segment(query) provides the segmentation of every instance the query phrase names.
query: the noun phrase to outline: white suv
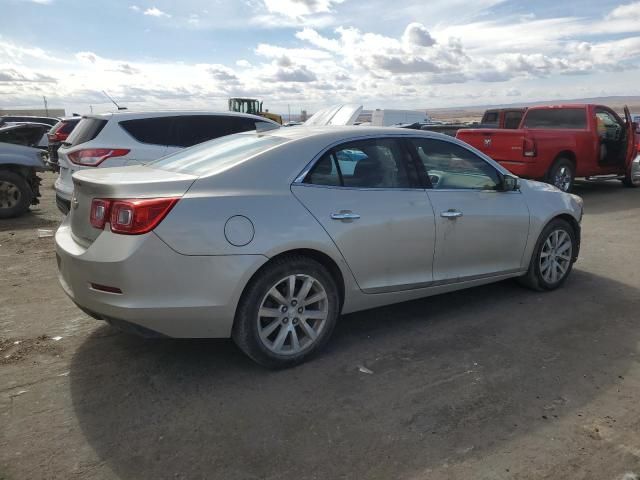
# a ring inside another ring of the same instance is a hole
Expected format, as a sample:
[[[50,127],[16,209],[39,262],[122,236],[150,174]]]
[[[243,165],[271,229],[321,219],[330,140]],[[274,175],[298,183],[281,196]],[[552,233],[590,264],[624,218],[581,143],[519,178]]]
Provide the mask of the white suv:
[[[210,112],[187,112],[166,111],[141,113],[123,112],[84,116],[58,151],[60,171],[59,176],[55,183],[57,207],[65,214],[69,212],[73,189],[72,176],[74,172],[87,168],[113,167],[146,163],[187,147],[226,135],[263,128],[279,127],[276,123],[259,116],[227,112],[222,113]]]

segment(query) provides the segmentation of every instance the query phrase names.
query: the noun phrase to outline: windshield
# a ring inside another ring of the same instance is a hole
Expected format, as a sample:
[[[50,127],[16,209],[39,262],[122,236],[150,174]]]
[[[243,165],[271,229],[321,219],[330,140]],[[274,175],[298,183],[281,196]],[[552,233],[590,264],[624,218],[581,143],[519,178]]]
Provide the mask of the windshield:
[[[289,141],[287,139],[270,135],[259,135],[253,132],[230,135],[206,142],[183,150],[147,164],[151,167],[202,176],[217,173],[226,169],[257,154]]]

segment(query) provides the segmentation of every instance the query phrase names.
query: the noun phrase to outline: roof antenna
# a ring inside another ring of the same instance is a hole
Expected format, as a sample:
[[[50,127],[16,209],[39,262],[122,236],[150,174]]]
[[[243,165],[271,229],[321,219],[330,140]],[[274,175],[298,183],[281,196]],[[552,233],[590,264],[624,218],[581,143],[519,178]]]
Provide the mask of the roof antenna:
[[[127,110],[127,107],[123,107],[119,106],[116,102],[107,92],[103,90],[102,93],[116,106],[119,111],[123,110]]]

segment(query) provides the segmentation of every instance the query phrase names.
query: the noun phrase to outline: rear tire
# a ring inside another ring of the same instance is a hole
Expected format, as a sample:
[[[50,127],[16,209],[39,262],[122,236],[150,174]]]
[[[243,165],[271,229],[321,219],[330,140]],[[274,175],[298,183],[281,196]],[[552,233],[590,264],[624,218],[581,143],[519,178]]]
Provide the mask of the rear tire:
[[[32,202],[33,196],[33,192],[26,179],[21,175],[12,171],[6,170],[0,170],[0,219],[17,217],[27,212]]]
[[[565,192],[571,191],[575,178],[575,168],[573,162],[566,158],[560,157],[562,158],[557,159],[550,169],[547,176],[547,183],[555,186]]]
[[[537,291],[551,291],[563,285],[571,272],[574,261],[574,252],[577,252],[577,244],[576,235],[570,224],[566,221],[558,218],[551,221],[542,231],[534,249],[527,274],[522,277],[518,278],[518,282],[522,285]]]
[[[232,332],[232,338],[241,350],[259,364],[269,368],[286,368],[300,364],[320,351],[327,342],[335,326],[340,311],[340,300],[337,286],[333,278],[324,266],[312,259],[297,255],[291,255],[274,260],[260,271],[251,281],[243,294],[238,306]]]

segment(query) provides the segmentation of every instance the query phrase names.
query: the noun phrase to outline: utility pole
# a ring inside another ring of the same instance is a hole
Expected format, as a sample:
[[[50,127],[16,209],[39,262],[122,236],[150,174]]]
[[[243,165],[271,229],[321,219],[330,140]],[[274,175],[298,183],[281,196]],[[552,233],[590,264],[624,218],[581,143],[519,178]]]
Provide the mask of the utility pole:
[[[48,105],[47,100],[45,96],[43,96],[44,105],[46,114],[46,116],[49,116],[48,107]]]

